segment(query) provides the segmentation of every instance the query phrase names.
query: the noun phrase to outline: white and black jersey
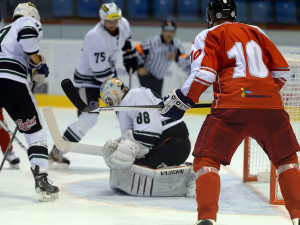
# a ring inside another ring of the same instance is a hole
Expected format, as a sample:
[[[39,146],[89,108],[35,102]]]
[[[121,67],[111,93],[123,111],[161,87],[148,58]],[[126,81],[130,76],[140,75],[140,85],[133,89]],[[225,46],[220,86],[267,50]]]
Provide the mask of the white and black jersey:
[[[74,76],[75,86],[80,87],[90,87],[99,88],[105,79],[116,75],[115,66],[119,52],[121,51],[125,44],[131,37],[131,33],[130,26],[128,22],[125,18],[121,18],[119,22],[118,31],[117,35],[113,36],[106,30],[101,22],[100,22],[85,35],[83,48],[78,59]]]
[[[21,17],[14,22],[2,28],[0,32],[0,78],[4,78],[14,80],[23,83],[28,83],[27,79],[28,73],[28,62],[31,54],[39,52],[39,46],[38,44],[43,34],[41,22],[31,17]]]
[[[182,122],[182,120],[175,121],[169,118],[162,116],[158,110],[142,110],[125,111],[121,111],[118,113],[118,117],[122,134],[124,134],[130,128],[133,132],[135,140],[148,147],[151,148],[157,144],[162,135],[163,131],[173,126]],[[122,100],[120,104],[121,106],[144,105],[156,105],[162,100],[156,97],[155,97],[151,90],[143,87],[134,88],[129,91]]]
[[[174,53],[176,56],[176,62],[178,62],[178,57],[185,54],[184,48],[181,41],[178,38],[174,37],[172,43],[165,43],[161,35],[155,35],[155,36],[148,38],[142,42],[139,46],[142,47],[137,49],[139,53],[138,56],[138,61],[139,67],[144,66],[148,72],[158,79],[162,79],[166,73],[172,61],[173,60],[168,57],[168,53]]]

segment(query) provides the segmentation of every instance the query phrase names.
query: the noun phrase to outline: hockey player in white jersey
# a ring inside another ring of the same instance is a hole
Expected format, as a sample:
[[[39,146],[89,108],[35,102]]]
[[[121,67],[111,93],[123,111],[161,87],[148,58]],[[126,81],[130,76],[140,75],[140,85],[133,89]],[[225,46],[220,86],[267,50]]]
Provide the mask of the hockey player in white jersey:
[[[49,74],[49,70],[44,58],[39,54],[39,42],[43,34],[42,26],[40,22],[40,15],[34,4],[29,3],[21,3],[15,8],[13,16],[13,22],[0,30],[1,41],[0,44],[0,107],[4,108],[16,124],[19,131],[24,134],[27,143],[29,147],[27,152],[35,182],[35,189],[39,196],[39,201],[51,201],[58,198],[59,189],[48,182],[47,173],[48,159],[47,136],[42,126],[36,100],[29,85],[28,78],[39,86]]]
[[[144,196],[190,196],[194,195],[195,181],[195,176],[190,165],[182,165],[189,156],[191,147],[188,130],[185,124],[182,120],[174,120],[161,116],[158,110],[142,110],[124,111],[118,112],[118,116],[122,137],[116,140],[111,140],[107,141],[103,148],[103,156],[106,163],[111,170],[110,179],[111,188],[117,188],[131,195]],[[114,106],[155,105],[162,101],[154,95],[150,89],[144,87],[129,89],[118,78],[110,78],[105,81],[101,89],[101,98],[107,105]]]
[[[101,86],[105,79],[117,76],[115,67],[118,55],[122,51],[124,51],[123,58],[123,62],[128,72],[131,68],[133,72],[136,71],[137,63],[135,50],[132,50],[131,39],[131,31],[129,23],[122,15],[121,9],[114,3],[106,3],[101,6],[99,11],[100,21],[85,35],[84,40],[83,48],[78,59],[74,75],[74,82],[82,99],[89,105],[93,107],[98,106],[99,91]],[[95,125],[98,117],[98,113],[82,113],[78,111],[78,120],[70,125],[69,126],[64,133],[63,138],[66,140],[73,142],[79,142],[89,129]],[[50,158],[53,162],[66,164],[69,165],[70,161],[62,155],[60,151],[54,146],[50,154]]]

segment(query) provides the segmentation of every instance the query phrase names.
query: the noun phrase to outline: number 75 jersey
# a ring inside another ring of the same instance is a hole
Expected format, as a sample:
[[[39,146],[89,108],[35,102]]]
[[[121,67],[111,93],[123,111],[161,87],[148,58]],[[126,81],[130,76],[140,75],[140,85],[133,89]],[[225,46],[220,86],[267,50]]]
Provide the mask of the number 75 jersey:
[[[290,69],[285,59],[279,51],[262,30],[258,27],[235,22],[228,22],[203,31],[197,35],[191,49],[190,60],[191,58],[191,74],[182,87],[182,92],[196,103],[201,94],[213,83],[214,99],[212,108],[245,108],[282,109],[282,100],[279,91],[290,75]]]

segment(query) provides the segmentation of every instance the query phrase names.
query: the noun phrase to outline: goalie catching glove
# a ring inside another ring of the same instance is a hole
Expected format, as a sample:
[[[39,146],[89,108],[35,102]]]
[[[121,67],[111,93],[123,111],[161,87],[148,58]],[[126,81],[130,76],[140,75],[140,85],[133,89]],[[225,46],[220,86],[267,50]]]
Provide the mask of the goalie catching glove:
[[[138,64],[137,61],[137,54],[135,49],[128,51],[123,54],[123,64],[126,69],[126,70],[128,74],[130,73],[130,69],[132,69],[131,73],[134,73],[137,69]]]
[[[126,169],[131,167],[136,159],[139,158],[143,158],[149,151],[149,149],[135,141],[133,137],[132,130],[128,130],[125,136],[120,139],[116,140],[110,140],[106,142],[103,148],[103,157],[108,167],[112,169]],[[118,140],[120,140],[119,144]]]
[[[46,62],[45,58],[41,55],[39,55],[40,61],[41,62],[36,65],[34,64],[33,63],[30,59],[29,64],[29,72],[31,76],[31,80],[34,82],[36,82],[37,86],[39,86],[43,83],[45,78],[48,77],[49,73],[49,69],[46,63]]]
[[[173,90],[168,96],[164,97],[163,101],[158,104],[165,106],[164,107],[160,112],[164,117],[169,117],[175,120],[181,119],[186,111],[195,105],[195,103],[183,94],[180,89],[176,89],[178,90]]]

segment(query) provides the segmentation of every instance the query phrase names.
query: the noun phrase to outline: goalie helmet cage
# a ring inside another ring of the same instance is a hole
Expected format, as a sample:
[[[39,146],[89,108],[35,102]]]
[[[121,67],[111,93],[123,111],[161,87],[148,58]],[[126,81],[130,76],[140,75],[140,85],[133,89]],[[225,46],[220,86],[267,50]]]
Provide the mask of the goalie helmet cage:
[[[278,174],[275,167],[271,164],[267,156],[258,144],[251,138],[247,137],[244,141],[244,168],[243,181],[246,182],[256,181],[257,182],[270,182],[270,204],[276,204],[283,205],[284,201],[281,194],[279,185],[278,180]],[[285,110],[289,113],[291,124],[294,130],[298,142],[300,142],[300,54],[283,54],[289,65],[291,70],[291,76],[283,87],[280,91],[285,108]],[[299,152],[298,154],[298,160],[299,158]]]

